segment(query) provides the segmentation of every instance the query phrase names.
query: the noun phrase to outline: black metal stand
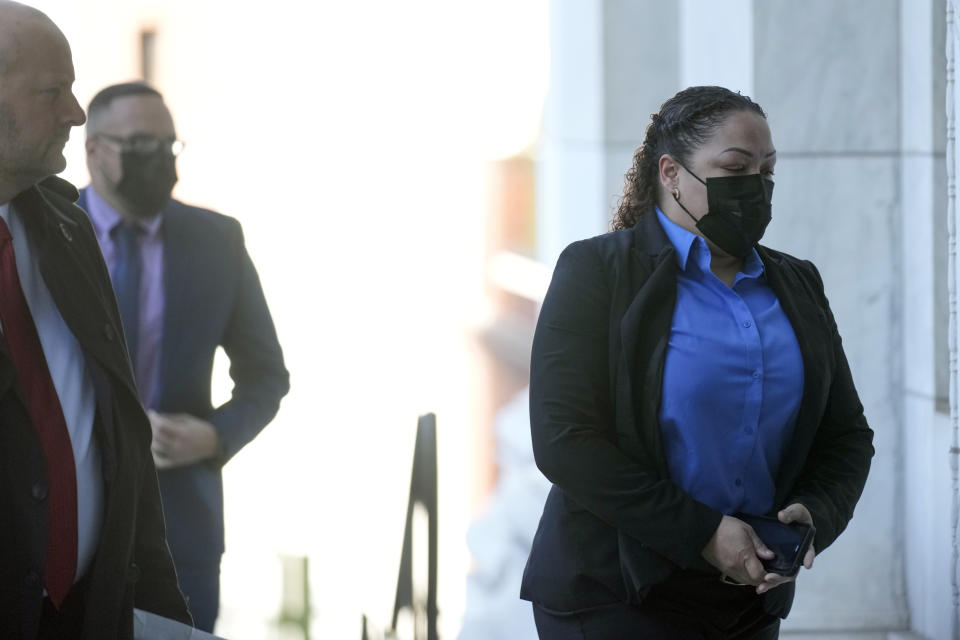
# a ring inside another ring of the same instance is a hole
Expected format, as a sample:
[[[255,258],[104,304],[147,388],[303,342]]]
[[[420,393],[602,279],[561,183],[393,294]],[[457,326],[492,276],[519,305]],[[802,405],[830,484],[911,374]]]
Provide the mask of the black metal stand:
[[[433,413],[420,416],[418,423],[410,490],[394,611],[392,617],[391,630],[395,632],[399,613],[403,608],[410,608],[416,617],[420,603],[414,602],[412,557],[413,539],[413,516],[415,504],[420,504],[428,515],[428,575],[426,611],[426,640],[438,640],[437,623],[438,612],[437,605],[438,521],[437,510],[437,458],[436,417]],[[425,640],[420,636],[415,634],[415,640]]]

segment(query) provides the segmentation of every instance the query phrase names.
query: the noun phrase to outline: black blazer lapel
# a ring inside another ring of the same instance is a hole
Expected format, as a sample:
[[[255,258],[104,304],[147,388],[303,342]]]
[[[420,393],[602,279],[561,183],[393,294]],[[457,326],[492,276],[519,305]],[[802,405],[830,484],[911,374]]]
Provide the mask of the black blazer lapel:
[[[41,275],[63,319],[75,336],[86,354],[95,358],[136,396],[125,352],[118,315],[107,312],[117,306],[112,290],[95,285],[91,255],[84,255],[84,251],[99,251],[94,238],[92,246],[81,247],[81,234],[93,231],[81,229],[79,223],[62,214],[44,198],[38,189],[34,188],[21,194],[15,202],[36,255]]]
[[[642,217],[634,228],[635,242],[632,248],[631,277],[635,293],[623,313],[618,328],[622,347],[618,356],[617,409],[628,412],[617,416],[619,445],[636,457],[641,457],[664,478],[669,476],[666,459],[662,452],[658,415],[664,363],[676,299],[676,254],[653,212]]]
[[[804,387],[795,427],[788,449],[789,455],[784,455],[776,480],[777,493],[774,508],[779,510],[787,498],[794,479],[798,476],[807,457],[820,421],[829,391],[829,374],[832,357],[832,337],[824,311],[816,302],[812,293],[785,262],[760,247],[759,252],[764,264],[766,277],[793,329],[800,349],[804,368]]]

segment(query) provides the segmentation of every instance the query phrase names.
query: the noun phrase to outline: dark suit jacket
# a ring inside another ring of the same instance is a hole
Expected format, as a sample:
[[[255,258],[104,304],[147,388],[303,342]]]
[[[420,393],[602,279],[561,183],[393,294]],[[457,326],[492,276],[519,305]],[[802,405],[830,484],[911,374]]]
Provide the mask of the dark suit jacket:
[[[719,524],[722,514],[695,500],[671,482],[658,421],[664,363],[677,293],[677,255],[654,215],[644,215],[635,227],[571,244],[560,256],[539,319],[532,349],[530,406],[533,447],[538,468],[553,482],[525,570],[520,596],[553,611],[575,611],[613,602],[639,603],[651,586],[667,579],[678,567],[714,571],[700,555]],[[759,246],[768,281],[795,331],[804,363],[804,388],[795,431],[776,479],[775,509],[797,501],[808,507],[817,529],[815,547],[822,553],[845,528],[863,488],[873,452],[872,433],[865,420],[819,274],[811,263]],[[765,596],[768,611],[785,617],[794,594],[792,584],[776,588]]]
[[[161,412],[190,414],[212,422],[220,438],[223,449],[216,458],[193,465],[158,472],[167,524],[167,535],[177,567],[217,564],[224,549],[223,505],[221,467],[248,442],[274,417],[290,385],[276,333],[254,265],[246,251],[241,225],[233,218],[171,200],[163,212],[164,274],[165,307],[158,398],[153,409]],[[211,403],[211,376],[216,347],[223,347],[230,360],[230,374],[235,384],[230,401],[215,409]],[[86,209],[86,188],[77,204]]]
[[[55,178],[20,193],[12,202],[22,219],[45,282],[63,318],[82,347],[95,389],[96,415],[94,433],[101,451],[105,498],[101,536],[94,562],[87,574],[88,590],[83,639],[126,639],[132,636],[132,610],[134,606],[189,623],[190,618],[181,595],[165,540],[162,511],[150,449],[151,430],[134,388],[115,298],[94,232],[84,212],[72,204],[78,194],[70,184]],[[45,483],[44,461],[39,441],[26,413],[15,371],[4,343],[0,342],[0,638],[35,638],[42,604],[42,576],[48,515],[42,489]]]

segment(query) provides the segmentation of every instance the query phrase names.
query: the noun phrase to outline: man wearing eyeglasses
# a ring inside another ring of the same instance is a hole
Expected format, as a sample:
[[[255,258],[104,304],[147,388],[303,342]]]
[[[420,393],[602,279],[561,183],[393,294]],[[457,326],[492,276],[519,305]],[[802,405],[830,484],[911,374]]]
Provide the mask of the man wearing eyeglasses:
[[[220,559],[224,549],[221,467],[273,418],[288,387],[288,377],[274,327],[256,272],[244,245],[241,227],[235,219],[170,198],[177,179],[176,157],[184,146],[177,139],[171,115],[160,93],[143,83],[124,83],[103,88],[92,100],[88,109],[86,148],[91,185],[82,191],[79,203],[90,215],[114,284],[139,393],[153,426],[152,454],[157,468],[170,546],[182,588],[198,628],[211,632],[218,612]],[[219,407],[212,407],[210,393],[214,353],[221,346],[229,358],[234,387],[231,400]]]

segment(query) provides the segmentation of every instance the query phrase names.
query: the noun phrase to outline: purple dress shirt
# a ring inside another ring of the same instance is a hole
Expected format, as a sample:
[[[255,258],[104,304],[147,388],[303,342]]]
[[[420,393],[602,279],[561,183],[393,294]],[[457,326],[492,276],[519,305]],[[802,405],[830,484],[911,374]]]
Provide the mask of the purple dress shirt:
[[[135,328],[125,327],[125,331],[138,331],[138,350],[135,376],[141,400],[146,408],[152,408],[157,398],[165,303],[163,276],[164,266],[163,237],[162,229],[163,219],[162,214],[137,222],[144,232],[139,237],[141,267],[139,327]],[[116,260],[116,248],[110,231],[123,220],[121,214],[111,207],[91,186],[87,191],[88,211],[107,265],[112,276]]]

